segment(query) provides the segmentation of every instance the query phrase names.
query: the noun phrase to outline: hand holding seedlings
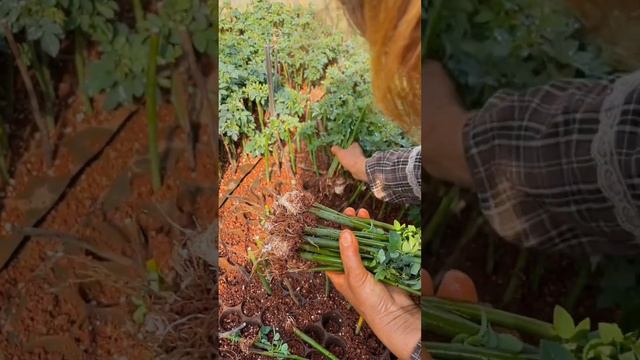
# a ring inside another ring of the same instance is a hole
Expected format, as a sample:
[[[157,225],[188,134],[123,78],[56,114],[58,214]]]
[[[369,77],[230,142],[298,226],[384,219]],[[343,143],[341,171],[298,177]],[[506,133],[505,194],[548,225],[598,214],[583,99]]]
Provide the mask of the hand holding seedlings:
[[[365,319],[372,330],[385,345],[400,359],[409,359],[421,336],[420,309],[411,298],[408,293],[396,287],[383,284],[375,279],[374,275],[365,268],[362,262],[359,251],[359,245],[355,235],[351,230],[343,230],[340,234],[339,241],[340,255],[344,269],[344,273],[329,272],[328,275],[336,289],[344,296]],[[358,218],[370,219],[369,214],[364,208],[357,211]],[[356,212],[353,208],[347,208],[343,214],[350,216],[356,216]]]
[[[365,164],[366,164],[366,158],[360,145],[356,142],[355,142],[345,149],[337,145],[332,147],[331,151],[343,168],[349,172],[357,180],[366,182],[368,181]]]

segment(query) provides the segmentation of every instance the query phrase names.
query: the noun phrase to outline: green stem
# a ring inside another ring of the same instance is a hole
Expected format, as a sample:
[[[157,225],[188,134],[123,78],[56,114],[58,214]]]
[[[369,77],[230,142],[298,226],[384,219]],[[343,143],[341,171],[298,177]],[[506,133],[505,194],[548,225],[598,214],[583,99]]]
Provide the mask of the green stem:
[[[541,357],[537,354],[512,354],[504,352],[477,347],[474,347],[462,344],[431,342],[423,342],[423,346],[431,355],[436,360],[509,360],[537,360]]]
[[[363,208],[366,203],[371,196],[372,196],[372,192],[370,191],[368,192],[367,192],[365,196],[360,203],[358,207],[359,208]]]
[[[297,173],[296,172],[296,158],[295,147],[292,141],[291,142],[291,138],[290,134],[287,134],[287,142],[289,153],[291,169],[293,174]]]
[[[487,275],[491,275],[493,272],[495,265],[495,241],[494,237],[489,237],[487,241],[488,241],[488,244],[486,258],[486,265],[485,269]]]
[[[539,287],[541,278],[544,273],[545,265],[545,257],[543,256],[538,256],[536,260],[536,266],[533,272],[531,279],[531,288],[536,294],[539,290]]]
[[[326,250],[309,248],[304,245],[301,247],[304,251],[299,254],[301,258],[321,264],[324,266],[312,269],[311,271],[343,271],[342,262],[338,253],[330,253]],[[380,279],[380,282],[402,289],[414,295],[418,296],[421,294],[419,290],[413,289],[400,283],[401,282],[388,279]],[[371,265],[371,261],[367,259],[367,257],[360,255],[366,260],[363,260],[363,264],[367,270],[371,271],[374,269]],[[422,260],[418,258],[415,260],[419,261]]]
[[[503,297],[502,304],[503,307],[507,305],[511,302],[521,285],[524,272],[527,261],[528,254],[526,249],[522,249],[519,254],[514,271],[512,271],[509,283]]]
[[[90,114],[93,111],[91,102],[89,97],[84,89],[85,81],[86,47],[86,42],[84,37],[81,32],[77,30],[75,33],[75,42],[74,57],[79,91],[81,95],[83,103],[85,107],[85,111]]]
[[[265,169],[265,173],[267,181],[270,181],[271,176],[270,175],[270,157],[269,142],[267,138],[267,133],[265,127],[264,110],[261,104],[257,102],[258,113],[259,121],[260,122],[262,135],[264,139],[264,150]]]
[[[446,337],[451,338],[461,334],[472,335],[479,333],[481,326],[461,316],[428,304],[422,301],[421,309],[422,317],[422,327],[423,331],[434,334]]]
[[[380,218],[384,218],[385,212],[386,214],[387,203],[385,202],[383,202],[381,206],[379,211],[377,213],[377,217]]]
[[[55,95],[49,72],[45,65],[42,62],[40,55],[40,51],[38,51],[31,41],[28,43],[30,51],[33,55],[32,62],[36,77],[41,88],[44,105],[44,113],[49,134],[54,133],[55,125],[53,117],[53,104],[55,100]]]
[[[359,195],[364,191],[366,187],[365,183],[362,183],[362,182],[358,184],[358,186],[352,195],[347,204],[348,205],[352,205]]]
[[[388,245],[388,241],[381,241],[375,240],[365,236],[359,236],[359,234],[355,234],[356,238],[360,244],[372,247],[379,248],[386,248]],[[315,236],[304,236],[305,239],[311,242],[316,239],[320,239],[337,243],[340,235],[331,234],[325,236],[321,235]],[[373,249],[376,250],[378,249]]]
[[[310,272],[343,272],[343,268],[342,267],[332,266],[320,266],[322,267],[317,267],[307,270]]]
[[[498,326],[514,330],[544,339],[554,339],[556,335],[552,324],[546,322],[507,312],[475,304],[461,303],[430,297],[424,297],[422,300],[422,308],[429,307],[435,307],[444,310],[450,311],[469,318],[475,321],[481,321],[484,312],[489,323]]]
[[[432,248],[432,252],[435,253],[440,244],[434,241],[436,235],[444,224],[445,220],[450,212],[452,207],[457,200],[459,195],[459,189],[456,187],[452,187],[442,200],[436,212],[427,226],[425,231],[426,237],[426,242],[433,241]]]
[[[590,262],[587,258],[586,260],[581,260],[578,266],[578,276],[574,283],[574,285],[571,289],[565,300],[564,306],[567,311],[571,312],[575,306],[580,296],[584,290],[588,282],[591,271],[591,266]]]
[[[357,133],[358,135],[360,125],[364,119],[368,111],[368,107],[366,107],[362,110],[361,114],[353,128],[352,127],[349,135],[342,144],[341,143],[342,148],[346,148],[350,146],[355,140]],[[337,158],[334,158],[331,164],[327,174],[328,177],[331,178],[333,177],[340,164]]]
[[[303,236],[304,240],[315,246],[322,248],[333,249],[339,249],[339,241],[330,239],[314,237],[310,236]],[[364,251],[371,254],[374,254],[378,252],[380,248],[386,248],[386,246],[379,247],[367,246],[364,242],[362,243],[366,245],[360,245],[359,249],[361,253]],[[363,240],[363,241],[367,239],[357,239],[359,243]]]
[[[289,355],[275,354],[270,352],[262,351],[249,351],[252,353],[263,356],[274,358],[283,359],[304,360],[309,360],[306,358],[295,355]]]
[[[291,355],[286,355],[273,352],[271,347],[267,345],[263,344],[259,342],[255,342],[253,345],[255,347],[266,351],[261,351],[249,350],[249,352],[259,355],[275,358],[283,359],[306,360],[309,360],[305,358],[295,355],[289,354]]]
[[[160,162],[159,160],[158,141],[157,96],[157,90],[156,83],[157,77],[156,73],[159,44],[159,39],[158,34],[152,34],[150,39],[149,52],[149,62],[147,74],[146,104],[147,110],[148,133],[149,141],[149,152],[151,173],[152,185],[155,192],[161,188]]]
[[[338,239],[340,235],[341,231],[337,229],[324,227],[313,228],[307,227],[305,230],[305,234],[320,236],[329,238],[334,239]],[[359,231],[355,231],[354,234],[357,238],[363,239],[376,240],[382,243],[381,246],[386,246],[388,239],[388,234],[376,234],[368,232]]]
[[[141,0],[132,0],[132,3],[135,16],[136,20],[136,26],[139,26],[138,27],[143,23],[144,19],[144,8],[143,8]]]
[[[301,246],[300,244],[300,249],[305,251],[311,253],[327,256],[334,258],[339,258],[339,252],[326,249],[322,249],[316,246],[309,244],[302,244]]]
[[[272,295],[272,289],[269,282],[264,273],[264,268],[256,258],[252,250],[248,248],[248,259],[252,262],[255,272],[263,287],[268,295]]]
[[[331,221],[359,230],[368,230],[373,227],[377,227],[386,230],[393,230],[395,229],[393,225],[371,219],[366,219],[348,216],[320,204],[316,203],[309,211],[322,219]]]
[[[327,358],[331,360],[340,360],[325,348],[310,337],[300,330],[294,326],[293,329],[294,334],[302,340],[318,351]]]

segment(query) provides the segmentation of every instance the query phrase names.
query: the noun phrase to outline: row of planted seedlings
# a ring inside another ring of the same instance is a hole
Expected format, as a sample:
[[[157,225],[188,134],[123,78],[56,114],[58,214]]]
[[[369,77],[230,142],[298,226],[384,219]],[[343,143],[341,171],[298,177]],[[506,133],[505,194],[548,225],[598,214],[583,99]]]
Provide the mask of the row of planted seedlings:
[[[186,109],[191,104],[178,104],[175,100],[186,97],[174,96],[178,88],[174,76],[187,62],[191,81],[195,83],[203,117],[212,121],[215,117],[208,90],[199,67],[200,59],[217,57],[217,26],[218,8],[217,1],[181,0],[164,0],[155,4],[134,0],[127,4],[113,0],[8,0],[0,2],[0,25],[9,50],[18,70],[28,96],[29,108],[41,134],[44,161],[47,168],[52,165],[57,127],[55,120],[62,103],[54,90],[59,74],[52,75],[52,67],[63,68],[68,58],[73,59],[78,94],[83,100],[85,115],[93,113],[93,99],[104,94],[103,110],[110,111],[120,106],[136,103],[144,97],[146,101],[149,130],[149,150],[152,161],[151,177],[154,189],[159,189],[161,179],[157,141],[157,105],[163,101],[163,94],[171,92],[174,106]],[[0,144],[0,164],[3,176],[9,177],[6,164],[8,145],[3,140]],[[186,114],[178,111],[177,118],[192,140],[190,121],[198,116]],[[15,112],[5,111],[0,135],[7,133],[7,126]],[[125,4],[133,8],[135,17],[133,25],[121,8]],[[13,94],[15,84],[13,75],[6,83],[6,94]],[[8,98],[8,109],[15,109],[15,99]],[[188,92],[191,82],[182,82],[183,92]]]
[[[250,7],[240,10],[227,3],[221,8],[220,54],[220,132],[227,155],[233,166],[242,154],[263,158],[267,166],[265,175],[269,180],[271,166],[275,163],[281,167],[285,159],[293,172],[297,171],[296,154],[306,149],[314,172],[318,175],[325,172],[320,169],[318,158],[322,154],[329,158],[329,147],[336,144],[347,146],[358,140],[367,153],[411,144],[399,129],[374,110],[367,49],[361,39],[353,39],[331,29],[318,20],[313,10],[300,6],[289,6],[262,0],[255,0]],[[334,160],[326,174],[332,179],[338,169],[338,162]]]

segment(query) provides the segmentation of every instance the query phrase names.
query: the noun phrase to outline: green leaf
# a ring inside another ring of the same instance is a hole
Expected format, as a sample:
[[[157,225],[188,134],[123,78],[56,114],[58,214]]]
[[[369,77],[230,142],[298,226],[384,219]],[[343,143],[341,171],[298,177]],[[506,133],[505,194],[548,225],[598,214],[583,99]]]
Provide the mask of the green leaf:
[[[573,319],[569,313],[565,309],[560,306],[556,306],[554,310],[553,321],[553,325],[556,332],[562,339],[570,339],[575,334],[576,330],[575,323]]]
[[[577,332],[575,333],[584,331],[589,332],[591,329],[591,322],[589,318],[582,320],[576,327],[575,331]]]
[[[389,234],[389,241],[388,250],[391,251],[398,251],[401,249],[402,241],[401,235],[398,232],[394,231],[390,231]]]
[[[569,350],[568,350],[559,343],[546,340],[541,340],[540,360],[576,360]]]
[[[193,36],[193,42],[194,46],[198,52],[203,53],[206,51],[207,44],[208,42],[207,35],[207,31],[211,31],[209,30],[205,31],[203,31],[194,33]]]
[[[613,343],[618,343],[624,341],[624,336],[621,330],[617,324],[599,323],[598,328],[599,335],[603,342],[608,344]]]
[[[139,325],[143,324],[145,320],[148,310],[144,304],[142,304],[138,306],[134,312],[133,317],[134,322]]]
[[[630,351],[619,355],[619,360],[637,360],[635,353],[632,351]]]
[[[512,335],[508,334],[498,334],[498,349],[503,350],[503,351],[516,354],[521,352],[524,347],[524,343],[519,339]]]
[[[53,57],[56,57],[59,51],[60,47],[60,40],[56,36],[51,33],[44,33],[40,41],[42,49],[49,55]]]

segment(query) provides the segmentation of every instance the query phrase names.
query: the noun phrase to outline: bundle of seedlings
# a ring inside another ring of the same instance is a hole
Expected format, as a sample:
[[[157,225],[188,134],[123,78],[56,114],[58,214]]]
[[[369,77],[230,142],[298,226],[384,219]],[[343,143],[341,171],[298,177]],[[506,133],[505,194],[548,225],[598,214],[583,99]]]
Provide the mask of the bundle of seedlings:
[[[430,353],[434,360],[462,359],[523,360],[635,360],[640,359],[640,338],[637,331],[625,334],[617,324],[599,323],[595,331],[589,318],[577,323],[564,308],[557,306],[554,311],[552,323],[546,322],[477,304],[461,303],[430,297],[423,297],[421,305],[422,309],[422,328],[429,338],[438,339],[450,339],[449,342],[428,341],[423,344]]]
[[[285,271],[295,268],[302,268],[312,271],[343,271],[339,247],[340,229],[330,226],[342,226],[352,230],[359,244],[359,250],[364,266],[373,273],[378,281],[401,288],[415,295],[420,295],[421,284],[420,279],[421,253],[421,230],[412,225],[401,224],[397,220],[390,224],[374,220],[349,216],[315,202],[311,194],[295,191],[286,194],[279,199],[273,209],[273,214],[265,226],[270,235],[262,250],[268,256],[273,269]]]

